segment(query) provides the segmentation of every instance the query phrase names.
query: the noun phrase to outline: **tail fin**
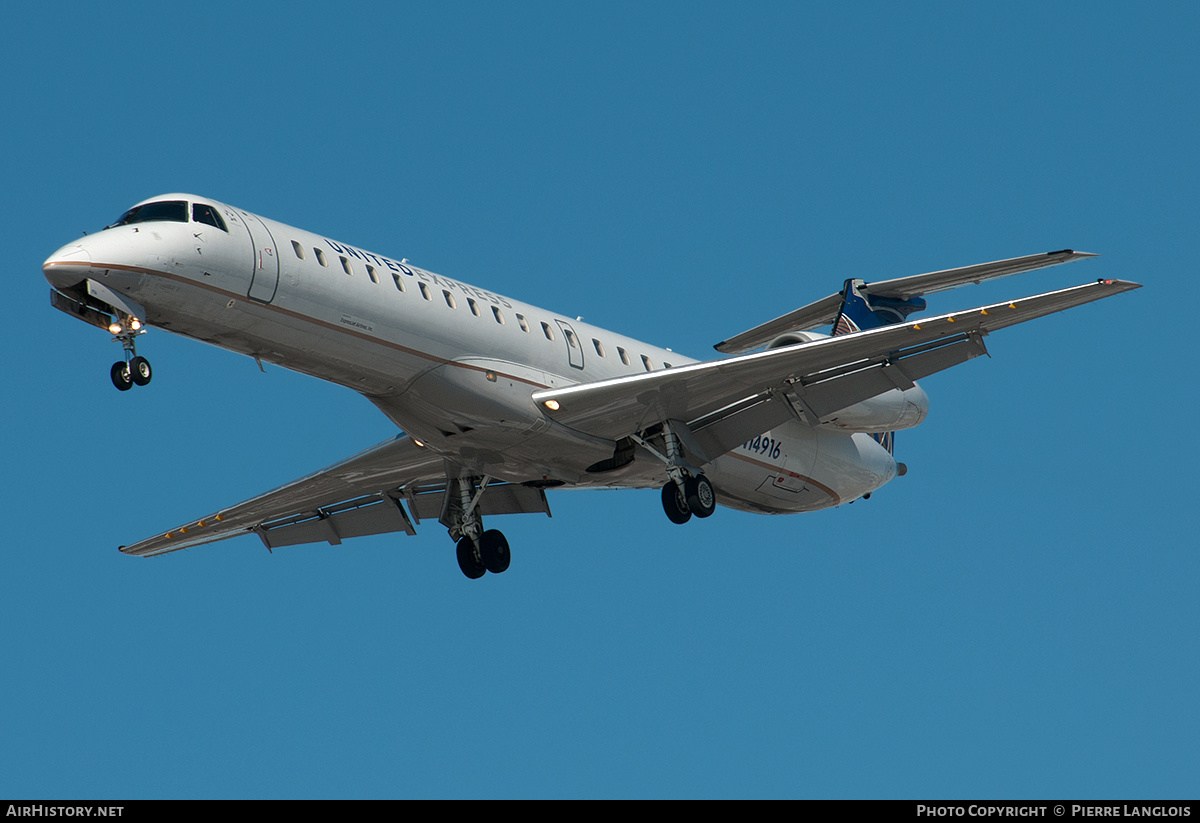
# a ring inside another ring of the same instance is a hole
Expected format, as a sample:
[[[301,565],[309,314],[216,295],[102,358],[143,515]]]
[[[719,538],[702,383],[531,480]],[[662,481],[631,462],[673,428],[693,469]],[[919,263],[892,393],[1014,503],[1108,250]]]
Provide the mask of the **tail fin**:
[[[923,298],[916,296],[905,299],[874,294],[862,290],[866,282],[860,279],[847,279],[844,284],[841,306],[833,326],[832,335],[836,336],[873,328],[904,322],[909,314],[926,309],[926,302]]]
[[[880,433],[872,433],[870,436],[886,449],[890,455],[894,455],[895,436],[895,432],[884,432]]]
[[[905,299],[863,293],[859,290],[865,283],[860,279],[847,279],[844,284],[842,304],[831,333],[834,337],[864,330],[904,322],[909,314],[926,309],[926,301],[918,296]],[[880,432],[869,435],[894,457],[895,432]]]

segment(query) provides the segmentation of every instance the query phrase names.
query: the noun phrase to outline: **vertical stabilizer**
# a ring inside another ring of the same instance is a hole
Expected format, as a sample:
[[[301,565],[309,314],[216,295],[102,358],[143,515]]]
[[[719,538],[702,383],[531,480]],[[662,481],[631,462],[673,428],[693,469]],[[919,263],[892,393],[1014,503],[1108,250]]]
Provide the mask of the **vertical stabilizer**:
[[[890,455],[894,455],[895,432],[882,432],[880,433],[872,433],[870,436],[886,449]]]
[[[866,283],[860,279],[847,279],[844,285],[841,307],[831,333],[837,336],[904,322],[910,314],[926,309],[926,301],[919,296],[903,299],[862,293],[861,289]],[[895,432],[881,432],[870,435],[890,454],[894,454]]]
[[[926,309],[926,301],[920,297],[913,297],[906,299],[867,294],[862,291],[865,281],[858,279],[849,279],[845,281],[842,296],[842,304],[832,330],[833,336],[904,322],[910,313]]]

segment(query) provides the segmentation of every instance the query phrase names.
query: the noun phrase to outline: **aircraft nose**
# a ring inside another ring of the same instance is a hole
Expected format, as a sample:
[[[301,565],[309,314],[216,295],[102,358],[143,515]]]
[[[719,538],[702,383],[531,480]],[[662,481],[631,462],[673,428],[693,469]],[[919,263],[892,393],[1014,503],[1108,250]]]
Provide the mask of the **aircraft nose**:
[[[45,260],[42,267],[44,277],[55,289],[66,289],[74,286],[90,275],[92,261],[91,255],[81,243],[76,242],[62,247]]]

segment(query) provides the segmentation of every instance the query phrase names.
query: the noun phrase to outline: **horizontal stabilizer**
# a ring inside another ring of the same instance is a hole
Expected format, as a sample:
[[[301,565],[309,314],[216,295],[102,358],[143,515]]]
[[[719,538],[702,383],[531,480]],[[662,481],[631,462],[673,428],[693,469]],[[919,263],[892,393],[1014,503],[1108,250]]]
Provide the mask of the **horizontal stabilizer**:
[[[859,289],[861,294],[899,300],[905,300],[962,286],[1092,257],[1098,255],[1068,250],[1031,255],[935,272],[867,283]],[[786,332],[810,330],[833,324],[836,320],[843,301],[843,293],[837,293],[795,310],[716,344],[715,349],[724,353],[743,353],[763,346]]]

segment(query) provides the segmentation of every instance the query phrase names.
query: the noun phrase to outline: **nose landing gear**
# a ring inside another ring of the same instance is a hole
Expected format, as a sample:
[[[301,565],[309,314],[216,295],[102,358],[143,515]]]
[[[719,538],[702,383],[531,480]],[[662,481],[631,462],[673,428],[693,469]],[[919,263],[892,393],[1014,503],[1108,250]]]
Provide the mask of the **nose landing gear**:
[[[124,349],[124,360],[114,363],[110,371],[110,377],[115,387],[120,391],[128,391],[133,385],[144,386],[150,383],[152,376],[152,371],[149,361],[145,358],[137,355],[136,350],[135,338],[145,331],[140,321],[133,317],[126,317],[120,322],[115,322],[109,326],[109,330],[114,336],[114,341],[121,342]]]

